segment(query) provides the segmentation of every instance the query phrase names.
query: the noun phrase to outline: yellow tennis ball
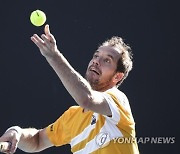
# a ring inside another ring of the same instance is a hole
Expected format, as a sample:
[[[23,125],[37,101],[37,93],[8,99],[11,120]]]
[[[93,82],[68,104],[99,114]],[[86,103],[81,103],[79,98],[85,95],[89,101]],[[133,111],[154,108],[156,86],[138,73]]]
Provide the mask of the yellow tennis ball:
[[[32,12],[30,16],[30,20],[33,25],[38,26],[42,26],[46,21],[46,16],[44,12],[40,10],[36,10]]]

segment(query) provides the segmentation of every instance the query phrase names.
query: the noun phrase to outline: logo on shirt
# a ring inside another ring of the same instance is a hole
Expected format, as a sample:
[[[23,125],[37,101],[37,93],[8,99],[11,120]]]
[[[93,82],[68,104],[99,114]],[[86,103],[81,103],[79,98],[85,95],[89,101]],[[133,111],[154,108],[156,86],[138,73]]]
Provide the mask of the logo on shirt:
[[[96,123],[96,116],[92,115],[91,124],[92,125]]]
[[[110,141],[110,137],[109,133],[105,132],[100,132],[96,137],[96,139],[95,140],[97,145],[101,148],[105,147],[105,146],[109,145]]]
[[[50,131],[53,131],[53,123],[50,127]]]

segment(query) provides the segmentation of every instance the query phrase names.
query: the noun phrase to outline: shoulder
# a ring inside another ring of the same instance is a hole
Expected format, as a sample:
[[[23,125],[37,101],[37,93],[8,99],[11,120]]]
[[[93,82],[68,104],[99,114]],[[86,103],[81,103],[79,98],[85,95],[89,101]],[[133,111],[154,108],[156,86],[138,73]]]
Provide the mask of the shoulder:
[[[130,108],[129,101],[127,97],[123,92],[118,89],[114,87],[115,88],[112,88],[106,91],[105,93],[111,97],[114,101],[116,104],[117,105],[123,107],[125,109],[130,110]]]
[[[75,111],[80,109],[81,107],[77,105],[78,106],[73,106],[69,107],[68,111],[69,110],[71,112]]]
[[[108,90],[104,93],[111,95],[110,96],[114,99],[116,99],[116,100],[121,102],[121,103],[129,101],[128,100],[127,96],[123,93],[123,92],[116,88],[112,88]]]
[[[70,108],[63,113],[66,114],[70,114],[71,115],[83,109],[79,106],[70,106],[72,107],[68,107]]]

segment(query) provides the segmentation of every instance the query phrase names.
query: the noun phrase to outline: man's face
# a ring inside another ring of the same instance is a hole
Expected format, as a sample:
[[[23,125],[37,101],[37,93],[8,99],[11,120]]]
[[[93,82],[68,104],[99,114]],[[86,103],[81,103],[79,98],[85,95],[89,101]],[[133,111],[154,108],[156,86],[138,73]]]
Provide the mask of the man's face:
[[[100,46],[94,54],[92,59],[89,64],[86,73],[86,78],[94,90],[103,91],[104,91],[114,86],[116,83],[113,82],[113,78],[116,73],[117,63],[120,57],[120,53],[112,47],[108,46]]]

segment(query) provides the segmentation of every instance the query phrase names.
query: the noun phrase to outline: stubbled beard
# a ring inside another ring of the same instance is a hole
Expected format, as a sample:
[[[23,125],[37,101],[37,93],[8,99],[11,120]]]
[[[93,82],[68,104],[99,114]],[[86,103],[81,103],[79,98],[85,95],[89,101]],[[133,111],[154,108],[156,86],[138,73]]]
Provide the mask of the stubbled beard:
[[[99,82],[98,78],[97,80],[92,80],[88,78],[87,73],[85,74],[85,78],[89,83],[91,85],[92,89],[96,90],[96,86],[97,88],[99,84]]]
[[[112,77],[112,75],[106,82],[100,83],[100,80],[99,79],[95,80],[88,79],[87,73],[86,72],[85,78],[89,83],[91,85],[92,89],[98,91],[102,91],[107,90],[107,86],[109,88],[111,83]]]

